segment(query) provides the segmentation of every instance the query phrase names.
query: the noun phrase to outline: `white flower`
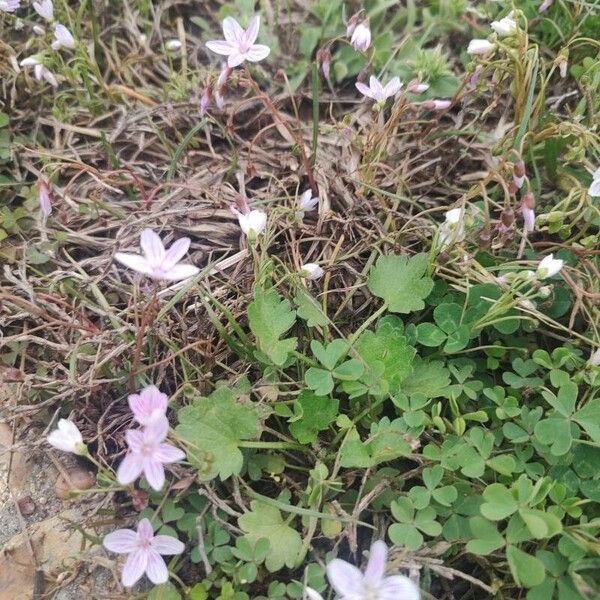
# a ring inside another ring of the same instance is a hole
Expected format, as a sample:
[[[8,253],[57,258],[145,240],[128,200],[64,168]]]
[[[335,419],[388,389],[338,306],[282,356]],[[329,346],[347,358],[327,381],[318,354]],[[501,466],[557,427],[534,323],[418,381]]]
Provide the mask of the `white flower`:
[[[197,274],[199,270],[196,266],[188,264],[178,264],[190,247],[190,238],[181,238],[176,241],[166,250],[164,245],[159,236],[152,229],[146,229],[141,233],[140,244],[144,255],[117,252],[114,259],[126,266],[155,280],[170,281],[179,281],[187,279]]]
[[[176,39],[170,39],[172,40],[168,40],[165,44],[166,49],[170,51],[175,51],[179,50],[182,46],[180,40]]]
[[[427,108],[433,110],[440,111],[448,109],[452,104],[452,100],[443,100],[436,99],[424,102],[423,105]]]
[[[592,353],[588,362],[589,366],[600,366],[600,348],[599,348],[594,352]]]
[[[41,2],[33,2],[32,6],[39,16],[50,22],[54,19],[53,4],[52,0],[41,0]]]
[[[364,20],[356,26],[352,32],[350,41],[355,50],[364,52],[368,49],[371,43],[371,33],[368,20]]]
[[[57,428],[46,437],[49,444],[58,449],[67,452],[83,455],[87,454],[87,449],[80,432],[76,425],[72,421],[65,419],[60,419]]]
[[[241,229],[248,238],[252,238],[257,236],[263,232],[267,223],[267,215],[263,211],[255,209],[246,214],[242,213],[233,207],[232,210],[237,217]]]
[[[37,80],[40,81],[43,79],[49,83],[54,87],[58,87],[58,82],[56,78],[53,73],[46,68],[40,61],[37,57],[33,56],[24,59],[19,63],[23,67],[34,67],[34,75]]]
[[[392,78],[384,87],[381,83],[375,76],[371,76],[369,80],[369,86],[357,81],[355,84],[356,88],[365,96],[373,99],[379,103],[384,103],[389,98],[398,94],[403,85],[398,77]]]
[[[418,588],[409,578],[399,575],[385,577],[385,570],[387,559],[387,545],[382,541],[376,541],[371,548],[369,559],[364,574],[355,566],[340,559],[334,559],[327,566],[327,576],[331,585],[341,600],[419,600],[420,596]],[[306,593],[310,600],[323,600],[322,595],[310,588],[306,588]]]
[[[52,47],[55,51],[61,48],[67,48],[71,49],[75,48],[76,43],[74,38],[68,29],[64,25],[57,23],[54,28],[55,41],[52,43]]]
[[[301,219],[305,217],[305,212],[309,212],[313,210],[318,205],[319,201],[319,197],[312,197],[312,190],[308,189],[302,194],[298,200],[298,207],[297,216]]]
[[[494,49],[495,45],[487,40],[485,39],[474,39],[469,42],[467,50],[468,53],[474,55],[484,55],[488,53]]]
[[[564,264],[563,260],[559,259],[554,259],[552,253],[542,259],[539,264],[537,270],[536,274],[539,279],[545,279],[553,276],[557,274],[562,268]]]
[[[214,52],[228,57],[228,66],[232,68],[242,64],[244,61],[257,62],[267,57],[270,52],[270,48],[265,45],[255,44],[259,31],[260,17],[255,15],[252,19],[248,28],[245,31],[234,18],[230,17],[225,18],[222,25],[225,40],[210,41],[206,43],[207,47]]]
[[[593,175],[593,180],[588,189],[588,194],[593,197],[600,197],[600,168],[595,171]]]
[[[445,221],[441,226],[439,230],[439,241],[442,246],[447,246],[462,240],[464,237],[465,232],[464,223],[464,212],[462,208],[457,208],[449,210],[445,214]]]
[[[512,35],[517,32],[517,23],[510,15],[503,18],[498,21],[494,21],[491,23],[491,27],[500,37],[504,37]]]
[[[0,0],[0,11],[10,13],[15,12],[20,6],[20,0]]]
[[[316,280],[320,278],[324,275],[325,271],[318,265],[314,263],[307,263],[302,265],[300,269],[300,276],[305,278],[309,280]]]

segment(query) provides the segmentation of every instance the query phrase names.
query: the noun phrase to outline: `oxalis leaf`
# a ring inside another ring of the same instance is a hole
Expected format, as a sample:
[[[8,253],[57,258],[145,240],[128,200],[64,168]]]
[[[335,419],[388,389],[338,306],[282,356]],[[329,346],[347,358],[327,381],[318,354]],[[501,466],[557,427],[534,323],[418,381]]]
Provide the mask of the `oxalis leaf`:
[[[278,509],[259,501],[251,501],[251,511],[240,516],[238,520],[239,527],[244,531],[249,542],[254,545],[262,538],[269,540],[269,547],[264,564],[270,572],[275,572],[286,566],[290,568],[294,567],[302,547],[301,535],[285,521]]]
[[[238,403],[232,391],[225,387],[216,389],[209,397],[198,397],[192,404],[179,410],[178,416],[180,424],[176,427],[176,431],[187,444],[187,456],[191,464],[198,469],[200,479],[209,480],[219,475],[222,480],[240,472],[243,465],[243,457],[239,447],[240,441],[258,438],[260,433],[258,412],[251,406]]]
[[[374,295],[383,299],[389,311],[397,313],[407,313],[423,309],[425,305],[423,301],[433,289],[433,281],[426,273],[428,265],[428,256],[424,254],[419,254],[412,257],[392,255],[386,256],[380,256],[375,265],[370,272],[368,282],[369,289]]]
[[[298,341],[295,337],[280,339],[292,326],[296,319],[296,312],[292,309],[289,301],[281,298],[274,289],[266,291],[256,287],[254,301],[248,306],[248,315],[250,328],[256,337],[260,350],[270,358],[276,365],[283,366],[289,355],[296,347]]]

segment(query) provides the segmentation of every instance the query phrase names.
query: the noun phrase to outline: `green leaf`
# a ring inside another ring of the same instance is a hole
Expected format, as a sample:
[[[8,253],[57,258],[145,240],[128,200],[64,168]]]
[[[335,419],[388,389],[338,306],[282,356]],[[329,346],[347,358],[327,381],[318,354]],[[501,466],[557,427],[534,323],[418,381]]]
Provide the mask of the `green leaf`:
[[[322,326],[326,326],[329,321],[327,315],[324,314],[322,306],[309,293],[304,290],[300,290],[294,299],[297,306],[297,315],[306,322],[309,327]]]
[[[253,406],[237,402],[233,393],[227,387],[220,387],[209,396],[195,399],[192,404],[179,410],[178,417],[180,424],[176,427],[176,431],[186,444],[187,456],[191,464],[199,470],[199,479],[209,480],[219,475],[222,480],[240,472],[243,465],[243,457],[239,447],[240,440],[249,440],[259,437],[260,431],[258,414]]]
[[[316,441],[319,432],[326,429],[336,418],[339,404],[338,400],[323,396],[319,396],[307,390],[301,392],[295,404],[299,413],[300,418],[291,423],[289,427],[291,434],[302,444],[309,444]]]
[[[573,420],[580,424],[594,442],[600,443],[600,398],[597,398],[590,401],[573,415]]]
[[[181,600],[181,596],[175,585],[170,582],[168,582],[154,587],[147,596],[148,600]]]
[[[433,313],[434,319],[439,328],[448,334],[454,332],[461,327],[461,323],[463,315],[463,307],[456,303],[442,303],[435,308]]]
[[[456,488],[452,485],[448,485],[440,488],[434,489],[432,493],[433,498],[440,504],[444,506],[450,506],[457,500],[458,496],[458,492]]]
[[[333,369],[333,376],[337,379],[345,381],[353,381],[359,379],[364,371],[364,367],[363,363],[356,359],[350,359]]]
[[[468,345],[470,337],[470,327],[467,325],[463,325],[454,331],[448,334],[446,343],[443,348],[444,352],[449,354],[457,352],[463,349]]]
[[[545,569],[543,563],[537,558],[526,553],[514,546],[508,546],[506,550],[506,554],[509,566],[514,579],[517,584],[529,588],[539,585],[544,581],[545,575]]]
[[[238,518],[238,526],[245,532],[245,536],[253,546],[262,538],[269,540],[269,549],[266,555],[265,565],[269,572],[275,572],[286,566],[290,569],[294,567],[302,549],[302,540],[300,534],[283,519],[279,510],[274,507],[259,501],[251,501],[251,510]]]
[[[499,473],[505,475],[509,475],[513,473],[515,469],[516,465],[515,459],[511,455],[505,454],[493,457],[486,461],[488,466]]]
[[[339,338],[334,340],[326,346],[325,346],[316,340],[312,340],[310,346],[314,355],[325,368],[329,370],[332,370],[340,359],[347,354],[348,348],[348,343],[343,339]]]
[[[433,361],[427,362],[416,356],[413,363],[413,371],[402,383],[401,388],[403,393],[409,396],[418,393],[422,394],[427,398],[435,398],[444,395],[444,391],[450,384],[450,373],[444,366],[443,361]]]
[[[294,324],[296,317],[295,311],[291,309],[290,302],[280,297],[274,289],[265,291],[257,287],[255,291],[255,298],[248,308],[249,327],[256,337],[260,350],[266,354],[276,365],[282,366],[288,358],[289,353],[296,349],[297,337],[280,339]]]
[[[394,544],[405,547],[410,550],[416,550],[421,547],[424,541],[423,536],[414,525],[405,523],[393,523],[388,529],[388,535],[390,539]]]
[[[549,538],[562,532],[562,524],[559,518],[551,513],[535,509],[525,508],[519,508],[519,514],[534,538],[539,539]]]
[[[534,433],[539,442],[545,445],[549,445],[551,453],[555,456],[561,456],[565,454],[570,450],[572,443],[571,424],[568,420],[558,417],[552,417],[538,422],[535,426]]]
[[[333,378],[330,372],[326,370],[314,367],[310,367],[305,374],[305,381],[308,387],[320,396],[326,396],[333,390],[334,386]]]
[[[504,519],[512,514],[518,509],[518,505],[517,501],[511,492],[503,484],[495,483],[488,486],[483,493],[483,497],[485,501],[480,508],[481,514],[492,521],[496,521]]]
[[[504,540],[497,530],[496,526],[485,518],[476,516],[469,519],[469,525],[472,533],[475,538],[467,543],[466,548],[469,552],[480,555],[486,555],[504,546]]]
[[[425,305],[423,301],[433,289],[433,281],[426,273],[429,262],[428,256],[424,254],[419,254],[412,257],[392,255],[386,256],[380,256],[375,265],[370,272],[368,282],[369,290],[376,296],[383,299],[389,311],[396,313],[407,313],[423,309]]]
[[[432,347],[439,347],[446,339],[446,334],[439,328],[435,324],[427,322],[417,324],[416,330],[417,342],[425,346]]]

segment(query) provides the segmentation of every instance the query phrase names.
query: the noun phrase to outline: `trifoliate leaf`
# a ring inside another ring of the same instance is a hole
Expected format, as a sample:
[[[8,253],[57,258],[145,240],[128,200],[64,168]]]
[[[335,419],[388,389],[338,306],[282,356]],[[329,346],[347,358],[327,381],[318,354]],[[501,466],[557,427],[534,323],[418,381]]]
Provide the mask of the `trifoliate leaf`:
[[[426,273],[428,265],[428,256],[424,254],[419,254],[412,257],[392,255],[386,256],[380,256],[375,265],[370,271],[368,283],[369,290],[376,296],[382,298],[390,312],[401,313],[407,313],[423,309],[425,305],[423,301],[433,289],[433,281]]]
[[[526,553],[514,546],[508,546],[506,552],[508,563],[514,579],[517,584],[529,588],[540,584],[544,581],[545,575],[545,569],[543,563],[537,558]]]
[[[246,513],[239,517],[238,522],[239,527],[245,532],[245,536],[253,546],[262,538],[269,540],[269,548],[266,555],[265,566],[271,572],[278,571],[284,567],[293,568],[302,549],[302,540],[300,534],[283,519],[280,511],[276,508],[259,501],[251,501],[251,511]]]
[[[292,310],[289,301],[280,297],[274,289],[267,291],[257,288],[255,292],[255,298],[248,308],[248,313],[250,328],[256,337],[259,349],[269,357],[278,366],[283,365],[292,351],[296,348],[297,341],[295,337],[280,339],[294,324],[296,317],[296,312]]]
[[[192,404],[179,410],[178,416],[180,424],[175,429],[187,445],[187,456],[191,464],[198,469],[200,479],[209,480],[219,475],[222,480],[240,472],[243,465],[243,457],[239,447],[240,440],[249,440],[259,437],[260,431],[258,414],[252,405],[238,403],[230,389],[221,386],[208,397],[201,397],[194,400]]]
[[[592,399],[573,415],[573,419],[585,430],[593,441],[600,444],[600,399]]]
[[[339,401],[325,396],[319,396],[310,391],[306,390],[301,392],[295,404],[298,412],[297,420],[291,423],[289,427],[291,434],[302,444],[309,444],[316,441],[319,432],[326,429],[336,418],[338,411]]]

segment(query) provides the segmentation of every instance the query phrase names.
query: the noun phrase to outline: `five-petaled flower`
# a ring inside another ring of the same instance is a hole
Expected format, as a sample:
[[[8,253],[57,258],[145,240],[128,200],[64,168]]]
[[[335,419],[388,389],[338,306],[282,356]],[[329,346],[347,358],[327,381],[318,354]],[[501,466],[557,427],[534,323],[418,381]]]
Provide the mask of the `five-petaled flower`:
[[[127,485],[133,482],[143,473],[150,486],[157,491],[161,489],[165,480],[164,465],[180,461],[185,458],[185,453],[181,450],[164,442],[167,436],[169,426],[167,418],[160,414],[154,414],[143,429],[126,431],[125,435],[129,450],[117,469],[117,479],[120,484]]]
[[[71,49],[75,48],[76,44],[74,37],[66,27],[60,23],[56,23],[54,27],[54,31],[55,39],[51,46],[55,50],[57,50],[64,47],[65,48]]]
[[[401,89],[403,84],[398,77],[392,78],[384,87],[381,83],[375,76],[371,76],[369,80],[369,86],[361,82],[356,82],[355,86],[363,95],[374,100],[378,103],[382,104],[389,98],[398,94]]]
[[[83,441],[82,434],[74,423],[67,419],[60,419],[56,429],[47,436],[48,443],[54,447],[60,450],[77,454],[82,456],[87,454],[87,448]]]
[[[49,83],[54,87],[58,87],[58,82],[54,74],[45,67],[36,56],[32,56],[24,59],[19,63],[23,67],[34,67],[34,75],[36,80],[40,81],[43,79]]]
[[[312,211],[318,205],[319,201],[319,197],[313,197],[311,189],[307,189],[298,199],[298,210],[296,214],[300,219],[304,218],[306,212]]]
[[[174,242],[167,251],[159,236],[152,229],[146,229],[141,233],[140,244],[144,255],[131,254],[119,252],[115,254],[115,260],[139,273],[146,275],[156,280],[171,281],[180,281],[192,277],[198,273],[199,269],[193,265],[187,264],[178,264],[189,248],[190,238],[181,238]]]
[[[104,537],[103,544],[106,549],[116,553],[129,555],[122,570],[122,584],[127,587],[133,586],[145,573],[153,584],[159,585],[167,582],[169,574],[164,560],[160,555],[174,555],[181,554],[185,547],[183,543],[174,537],[165,535],[154,535],[153,527],[149,519],[145,518],[138,523],[137,532],[130,529],[120,529],[110,533]]]
[[[168,399],[167,395],[163,393],[154,385],[149,385],[142,390],[137,394],[132,394],[128,396],[128,403],[135,420],[141,425],[147,425],[155,418],[166,415],[168,403]]]
[[[231,211],[237,216],[240,227],[245,235],[250,239],[255,238],[263,232],[267,223],[267,215],[263,211],[256,209],[245,212],[241,212],[236,208],[232,206]]]
[[[209,49],[218,54],[223,55],[228,57],[227,62],[229,67],[233,68],[240,65],[247,60],[251,62],[257,62],[267,57],[271,49],[267,46],[255,43],[259,32],[260,18],[258,15],[251,19],[250,24],[245,31],[233,17],[226,17],[223,22],[223,31],[225,40],[209,41],[205,44]]]
[[[553,254],[550,254],[542,259],[539,264],[537,269],[536,274],[539,279],[545,279],[553,276],[557,274],[563,267],[564,261],[560,259],[554,259]]]
[[[0,11],[10,13],[15,12],[20,6],[20,0],[0,0]]]
[[[420,595],[417,586],[407,577],[399,575],[385,576],[385,571],[387,559],[387,547],[384,541],[377,541],[372,545],[367,566],[364,574],[355,566],[340,559],[334,559],[327,566],[327,577],[332,587],[342,600],[419,600]],[[310,588],[306,588],[306,592],[310,600],[323,600],[322,595]]]

